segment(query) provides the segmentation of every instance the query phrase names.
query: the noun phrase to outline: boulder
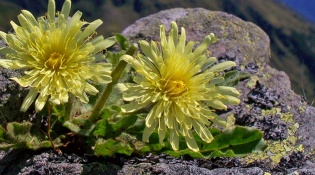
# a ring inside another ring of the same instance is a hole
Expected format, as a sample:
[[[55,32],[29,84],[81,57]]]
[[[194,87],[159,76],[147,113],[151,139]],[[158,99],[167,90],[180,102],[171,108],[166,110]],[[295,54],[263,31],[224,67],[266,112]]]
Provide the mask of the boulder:
[[[289,78],[285,72],[274,69],[268,64],[271,57],[269,38],[265,32],[253,23],[244,21],[237,17],[223,12],[215,12],[199,8],[189,9],[177,8],[160,12],[138,20],[127,28],[121,33],[136,43],[140,40],[159,40],[159,25],[164,24],[169,31],[171,21],[176,21],[179,27],[184,27],[186,30],[187,40],[198,41],[202,41],[208,34],[213,33],[219,38],[218,42],[208,47],[212,55],[218,58],[219,62],[229,60],[237,62],[237,70],[248,73],[250,77],[239,81],[237,88],[242,92],[240,106],[231,106],[229,111],[221,115],[227,115],[234,114],[235,118],[236,124],[255,127],[264,131],[264,137],[270,145],[265,154],[268,158],[258,158],[252,155],[252,159],[256,161],[262,160],[258,167],[248,168],[234,167],[234,169],[226,168],[208,171],[209,175],[216,170],[222,174],[261,174],[274,171],[286,173],[299,172],[313,172],[314,166],[313,161],[314,157],[309,154],[314,148],[314,128],[312,124],[315,120],[315,108],[308,105],[301,96],[296,94],[291,90],[291,86]],[[298,157],[301,157],[296,162],[304,162],[299,165],[288,167],[284,167],[289,164],[288,158],[293,160]],[[239,159],[244,163],[248,162],[247,158]],[[272,150],[279,147],[279,152]],[[303,170],[304,163],[308,168]],[[306,161],[306,156],[311,161]],[[291,153],[301,153],[302,155]]]

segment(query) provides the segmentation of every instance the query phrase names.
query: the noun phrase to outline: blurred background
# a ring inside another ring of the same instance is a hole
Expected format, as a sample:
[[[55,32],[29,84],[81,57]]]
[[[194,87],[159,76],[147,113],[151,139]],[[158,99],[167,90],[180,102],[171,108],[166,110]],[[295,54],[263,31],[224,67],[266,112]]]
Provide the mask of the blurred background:
[[[271,66],[279,70],[285,71],[289,76],[291,80],[293,90],[304,97],[311,104],[315,98],[315,0],[72,0],[72,10],[71,14],[78,10],[83,11],[83,19],[86,21],[92,21],[99,18],[103,20],[104,24],[98,29],[98,33],[108,37],[113,33],[118,33],[139,18],[167,9],[178,7],[189,8],[201,7],[213,11],[223,11],[233,14],[246,21],[251,21],[260,27],[269,35],[271,42],[271,49],[272,55],[271,62]],[[26,9],[31,12],[37,17],[44,15],[47,10],[47,4],[48,0],[0,0],[0,30],[5,32],[12,31],[9,21],[12,20],[18,22],[16,17],[22,9]],[[56,0],[57,10],[60,10],[64,0]]]

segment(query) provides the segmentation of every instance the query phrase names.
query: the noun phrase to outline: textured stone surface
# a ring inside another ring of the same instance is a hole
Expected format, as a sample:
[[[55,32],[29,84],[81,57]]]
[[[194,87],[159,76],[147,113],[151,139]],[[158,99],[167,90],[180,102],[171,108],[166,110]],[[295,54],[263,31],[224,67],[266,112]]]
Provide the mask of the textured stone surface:
[[[300,136],[299,143],[303,144],[306,150],[311,151],[309,150],[314,149],[315,141],[314,137],[315,131],[315,125],[314,127],[315,121],[315,107],[308,107],[301,115],[301,116],[296,118],[296,119],[300,125],[300,129],[298,131],[298,135]]]
[[[220,12],[213,12],[203,9],[183,9],[179,8],[160,12],[137,21],[122,32],[134,42],[142,39],[151,40],[159,40],[159,25],[164,24],[169,31],[170,21],[176,21],[179,27],[186,28],[187,40],[200,41],[211,32],[219,38],[218,42],[210,46],[209,50],[213,56],[217,57],[219,61],[226,60],[231,60],[237,63],[237,69],[251,74],[250,78],[239,82],[237,88],[242,92],[240,105],[235,107],[232,106],[229,112],[235,114],[236,120],[244,120],[248,122],[245,125],[259,128],[265,132],[264,138],[267,139],[279,140],[289,138],[288,129],[297,123],[300,125],[296,134],[298,140],[297,144],[287,145],[292,147],[301,143],[305,147],[306,153],[314,147],[313,143],[315,139],[314,132],[314,128],[311,123],[315,120],[314,107],[307,107],[307,103],[298,95],[291,90],[291,86],[289,78],[284,72],[269,67],[270,49],[269,37],[258,27],[254,24],[243,21],[235,16]],[[303,173],[314,168],[314,164],[310,162],[307,166],[303,164],[299,167],[281,169],[279,172],[275,170],[270,158],[260,163],[260,167],[279,173],[291,173],[295,171]],[[221,168],[219,174],[227,174],[232,173],[231,169]],[[263,114],[262,111],[271,110],[281,110],[275,114]],[[282,121],[284,116],[292,116],[292,121],[287,123]],[[250,169],[245,169],[236,174],[251,174]],[[254,94],[252,93],[257,87],[257,80],[261,86]],[[283,164],[288,165],[289,163],[283,160]],[[254,169],[257,170],[254,174],[259,174],[258,169]],[[235,171],[240,171],[237,167]],[[257,91],[261,91],[260,95]],[[313,157],[308,158],[313,160]]]
[[[256,167],[246,168],[241,168],[235,167],[227,169],[225,168],[219,168],[211,170],[205,169],[207,168],[201,168],[196,166],[181,164],[183,163],[173,164],[169,164],[161,163],[154,165],[147,163],[143,163],[138,165],[130,166],[125,166],[120,170],[118,174],[130,175],[139,174],[137,175],[152,174],[174,175],[176,174],[185,175],[197,174],[200,175],[216,175],[220,174],[241,175],[263,175],[264,171],[260,168]]]
[[[166,26],[166,30],[169,30],[171,21],[176,21],[179,27],[184,27],[187,35],[187,40],[202,41],[205,37],[211,33],[213,33],[221,40],[209,48],[213,55],[221,60],[231,60],[236,62],[241,65],[246,66],[253,62],[263,66],[269,63],[270,55],[270,51],[269,38],[266,33],[254,24],[249,22],[246,22],[235,16],[222,12],[214,12],[199,8],[193,9],[187,9],[177,8],[158,13],[138,20],[133,24],[126,28],[122,33],[135,42],[140,39],[153,40],[159,40],[159,25],[163,24]]]
[[[0,122],[1,124],[5,124],[6,122],[11,121],[14,117],[14,120],[19,121],[20,121],[24,120],[27,115],[25,114],[20,113],[20,108],[24,98],[26,95],[28,90],[21,88],[15,81],[11,80],[9,80],[9,78],[22,76],[20,71],[8,70],[1,67],[0,68]]]
[[[5,69],[1,67],[0,68],[0,122],[1,124],[5,124],[8,120],[12,119],[13,117],[19,121],[21,120],[20,114],[19,110],[22,103],[23,97],[26,93],[17,83],[11,80],[9,80],[9,78],[22,76],[21,75],[21,71],[14,71]],[[0,39],[0,47],[4,47],[4,42]],[[2,57],[1,55],[0,53],[0,57]]]
[[[51,151],[39,152],[35,152],[24,150],[12,150],[5,154],[0,153],[0,174],[6,174],[11,175],[15,174],[26,175],[32,174],[37,175],[51,175],[55,174],[70,175],[84,175],[105,174],[112,175],[116,174],[120,168],[118,165],[100,162],[89,160],[91,158],[84,156],[80,157],[74,154],[66,154],[58,155]]]
[[[237,124],[256,127],[265,131],[264,138],[277,140],[289,138],[290,133],[282,134],[295,123],[300,124],[296,134],[298,140],[296,145],[301,144],[305,147],[305,155],[314,148],[315,133],[313,125],[315,118],[315,108],[308,106],[299,95],[297,95],[291,90],[290,81],[287,75],[283,72],[275,70],[268,65],[270,57],[270,45],[268,36],[258,27],[251,23],[243,21],[235,16],[220,12],[213,12],[203,9],[182,9],[178,8],[165,11],[140,19],[124,30],[123,34],[136,43],[139,39],[154,40],[159,40],[159,24],[165,24],[168,31],[170,21],[176,21],[179,27],[186,27],[187,40],[200,41],[212,31],[220,40],[209,48],[210,53],[221,61],[226,60],[234,60],[237,64],[237,70],[248,72],[252,76],[239,82],[237,88],[242,92],[240,105],[230,108],[223,116],[231,113],[235,114]],[[149,161],[128,163],[128,159],[118,158],[120,163],[96,159],[84,161],[84,157],[69,155],[56,156],[50,152],[31,152],[20,157],[19,152],[11,151],[7,153],[1,152],[0,157],[0,173],[43,174],[105,174],[210,174],[264,174],[264,172],[272,172],[276,174],[286,174],[296,172],[307,174],[315,174],[314,157],[308,157],[301,153],[283,156],[279,165],[274,166],[269,159],[246,166],[237,159],[227,159],[217,162],[208,159],[207,164],[198,162],[198,160],[188,161],[184,160],[159,158],[153,163]],[[0,81],[0,87],[7,87],[10,82],[5,75],[5,79]],[[283,116],[292,116],[293,121],[285,123],[279,119]],[[277,114],[263,114],[264,110],[278,109]],[[2,91],[10,95],[12,91]],[[136,160],[139,158],[130,158]]]

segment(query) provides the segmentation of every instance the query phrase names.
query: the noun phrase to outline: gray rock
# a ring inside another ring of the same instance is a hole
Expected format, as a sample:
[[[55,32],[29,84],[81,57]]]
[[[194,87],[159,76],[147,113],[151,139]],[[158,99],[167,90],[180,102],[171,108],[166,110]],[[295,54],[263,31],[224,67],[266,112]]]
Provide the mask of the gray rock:
[[[30,174],[42,174],[40,175],[49,174],[72,174],[77,175],[81,174],[83,168],[81,167],[83,166],[78,163],[74,163],[64,162],[66,160],[62,160],[55,162],[51,162],[51,158],[50,154],[46,153],[42,153],[44,154],[36,155],[30,159],[28,159],[24,162],[29,165],[26,165],[25,169],[24,167],[19,174],[23,175]]]
[[[27,96],[26,95],[27,90],[25,90],[18,85],[15,81],[9,79],[9,78],[16,77],[20,77],[22,74],[22,72],[17,70],[9,70],[5,69],[2,67],[0,67],[0,123],[3,125],[9,121],[15,120],[20,121],[22,121],[24,116],[21,115],[19,111],[20,111],[20,107],[23,101],[23,97]],[[0,47],[4,47],[4,42],[0,39]],[[0,53],[0,58],[4,57]]]
[[[220,174],[241,175],[263,175],[264,171],[260,168],[256,167],[246,168],[240,168],[236,167],[228,169],[224,168],[219,168],[211,170],[209,170],[205,168],[201,168],[196,166],[181,164],[182,163],[174,164],[169,164],[161,163],[154,165],[147,163],[143,163],[132,166],[125,165],[118,173],[120,175],[133,175],[137,174],[138,175],[153,174],[174,175],[178,174],[183,175],[190,175],[194,174],[203,175],[216,175]]]
[[[25,120],[26,114],[24,114],[20,113],[20,108],[22,104],[23,100],[26,95],[28,90],[20,87],[15,81],[9,79],[9,78],[16,77],[20,77],[21,75],[21,71],[15,70],[10,70],[0,67],[0,123],[3,124],[7,123],[9,121],[20,121]]]
[[[118,165],[111,164],[107,163],[97,162],[88,162],[85,159],[74,154],[69,155],[65,154],[60,155],[56,154],[52,151],[48,151],[40,153],[30,151],[20,150],[12,150],[4,154],[0,154],[0,174],[13,175],[19,174],[20,175],[27,175],[31,174],[42,175],[58,174],[63,175],[90,175],[105,174],[112,175],[116,174],[120,168]]]
[[[176,8],[170,10],[162,11],[156,14],[138,20],[133,24],[126,28],[122,33],[132,41],[136,42],[141,39],[152,40],[159,40],[159,25],[164,24],[167,30],[169,30],[171,21],[176,21],[179,27],[184,27],[187,35],[187,40],[202,41],[205,37],[211,33],[214,33],[220,40],[217,44],[211,45],[209,49],[212,53],[212,55],[221,60],[231,60],[236,62],[240,65],[246,66],[251,63],[261,64],[261,66],[267,65],[269,63],[270,55],[270,43],[269,38],[266,33],[253,23],[244,21],[237,17],[223,12],[215,12],[206,10],[201,8],[189,9]]]
[[[283,131],[291,127],[294,123],[285,123],[279,119],[284,116],[290,115],[294,121],[300,125],[299,130],[295,133],[298,140],[297,144],[304,144],[306,153],[314,148],[315,132],[312,124],[315,119],[315,113],[313,107],[309,107],[305,101],[291,90],[291,86],[289,78],[284,72],[274,69],[269,66],[270,55],[270,48],[269,37],[258,27],[252,23],[244,21],[232,15],[227,14],[223,12],[212,12],[201,8],[189,9],[176,8],[170,10],[162,11],[156,14],[138,20],[133,24],[126,28],[122,33],[135,43],[142,39],[149,40],[159,40],[159,25],[164,24],[169,31],[171,21],[176,21],[179,27],[186,28],[187,40],[202,41],[207,34],[213,33],[219,38],[218,42],[210,46],[209,50],[213,56],[217,57],[219,61],[226,60],[231,60],[236,62],[238,66],[238,70],[244,71],[251,74],[251,78],[240,82],[237,87],[242,93],[241,97],[242,101],[240,105],[236,107],[231,106],[232,113],[235,113],[236,120],[246,120],[245,125],[253,126],[263,130],[266,138],[281,139],[286,139],[289,135]],[[308,168],[296,167],[290,170],[282,169],[282,173],[302,172],[311,172],[306,169],[314,169],[314,164],[308,164]],[[281,112],[276,115],[262,115],[261,111],[267,109],[281,109]],[[250,168],[235,168],[236,174],[251,174]],[[266,160],[259,165],[268,169],[274,168],[270,160]],[[221,168],[218,174],[230,174],[232,170],[227,168]],[[256,95],[257,99],[253,100],[250,95],[256,89]],[[258,168],[253,174],[263,174],[262,170]],[[264,94],[257,95],[258,91],[264,91]],[[261,87],[257,87],[256,80],[257,79]],[[280,123],[283,127],[279,128]],[[214,171],[212,170],[206,173]]]
[[[176,21],[179,27],[185,27],[187,35],[187,40],[202,41],[207,34],[214,33],[220,40],[209,48],[213,56],[217,57],[219,61],[232,60],[238,64],[237,69],[249,73],[252,77],[239,82],[237,87],[242,93],[241,97],[242,101],[240,105],[235,107],[231,107],[229,113],[223,114],[235,113],[236,121],[241,123],[259,128],[265,131],[265,137],[275,139],[286,139],[289,134],[278,137],[282,130],[289,128],[297,122],[300,126],[296,133],[298,140],[297,145],[302,143],[305,148],[305,155],[314,148],[314,143],[315,138],[313,125],[315,118],[315,109],[307,105],[300,96],[294,93],[291,89],[290,81],[287,75],[283,72],[275,70],[269,66],[270,53],[269,38],[259,27],[252,23],[243,21],[235,16],[220,12],[212,12],[201,8],[191,9],[186,9],[178,8],[160,12],[138,20],[133,24],[126,28],[122,33],[126,36],[133,42],[143,39],[150,40],[159,40],[159,25],[164,24],[169,31],[170,21]],[[276,174],[287,174],[297,172],[302,173],[315,174],[314,157],[311,156],[306,162],[302,158],[299,165],[289,160],[296,160],[288,156],[283,161],[283,166],[277,165],[279,170],[273,169],[277,166],[272,165],[269,159],[254,165],[249,166],[210,168],[201,167],[196,163],[188,163],[184,161],[174,161],[177,163],[163,162],[164,161],[153,163],[141,162],[132,164],[126,163],[121,167],[117,165],[104,162],[95,161],[85,162],[79,158],[79,161],[74,161],[64,156],[55,156],[50,152],[40,152],[42,153],[31,152],[20,157],[14,150],[6,153],[1,152],[0,157],[0,173],[27,174],[52,174],[162,174],[210,174],[264,174],[264,172],[273,172]],[[5,76],[0,74],[3,78],[0,82],[0,90],[4,86],[7,89],[9,82],[8,77],[15,76],[10,74]],[[262,110],[274,108],[282,110],[276,114],[268,115],[262,114]],[[289,122],[284,124],[279,121],[281,116],[292,116],[293,123]],[[15,95],[15,91],[3,90],[6,94]],[[0,111],[11,110],[6,106],[2,106],[7,108]],[[281,128],[277,127],[278,124],[285,125]],[[286,164],[290,164],[291,167],[286,169]],[[0,98],[4,99],[3,95],[0,92]],[[17,90],[19,88],[14,86],[13,90]],[[8,102],[12,99],[4,101],[7,105]],[[255,83],[257,79],[259,83]]]
[[[303,144],[304,148],[309,151],[312,149],[314,149],[315,141],[314,137],[315,129],[314,125],[313,125],[315,122],[315,107],[310,107],[310,106],[306,108],[306,109],[301,115],[300,117],[296,118],[296,120],[299,124],[300,125],[299,129],[297,133],[299,136],[300,137],[299,142],[301,144]]]

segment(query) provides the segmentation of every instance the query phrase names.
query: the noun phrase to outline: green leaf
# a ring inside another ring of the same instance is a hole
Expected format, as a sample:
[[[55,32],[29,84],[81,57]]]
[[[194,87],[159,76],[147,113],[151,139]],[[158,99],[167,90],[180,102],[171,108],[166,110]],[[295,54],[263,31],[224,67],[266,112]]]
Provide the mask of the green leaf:
[[[145,121],[143,116],[139,115],[138,116],[138,117],[136,121],[133,126],[129,127],[126,132],[132,135],[134,135],[138,136],[139,140],[141,140],[142,134],[145,127]]]
[[[86,113],[84,113],[77,117],[73,117],[72,120],[65,121],[63,125],[64,126],[74,132],[80,135],[86,136],[90,136],[91,132],[93,136],[100,137],[104,137],[106,136],[107,138],[112,137],[119,135],[120,134],[115,131],[119,129],[125,129],[123,128],[124,127],[129,121],[131,125],[135,122],[131,122],[128,117],[126,118],[117,119],[116,122],[118,123],[112,122],[109,124],[107,120],[110,118],[114,118],[116,116],[120,113],[120,108],[117,106],[112,106],[105,108],[102,112],[100,119],[101,117],[101,119],[96,122],[96,124],[92,123],[84,114]],[[125,125],[123,126],[119,126],[121,125]]]
[[[216,150],[218,151],[214,151],[211,155],[210,157],[235,157],[235,153],[231,150],[226,150],[228,151],[223,152],[220,150]]]
[[[121,130],[125,130],[134,125],[137,119],[137,116],[135,115],[130,115],[128,116],[122,116],[121,119],[116,122],[112,124],[112,127],[114,131]]]
[[[188,155],[194,158],[203,158],[204,156],[199,152],[194,152],[189,149],[182,149],[184,150],[173,151],[175,150],[170,150],[163,152],[171,156],[175,157],[179,157],[183,155]]]
[[[5,129],[0,125],[0,140],[5,132]]]
[[[122,116],[118,115],[116,116],[111,118],[110,122],[106,119],[102,119],[98,121],[93,132],[93,135],[97,137],[112,138],[119,136],[121,133],[125,131],[129,128],[133,126],[136,122],[138,117],[136,115]]]
[[[233,151],[235,155],[239,156],[243,156],[251,152],[258,152],[262,151],[266,149],[266,145],[263,139],[258,139],[250,142],[236,145],[234,145],[230,148],[224,149],[221,150],[229,150]]]
[[[133,152],[133,148],[131,147],[129,143],[124,143],[118,140],[111,139],[107,140],[102,139],[98,139],[96,142],[94,152],[95,155],[100,156],[113,156],[117,153],[126,155],[130,156]]]
[[[243,155],[256,151],[262,151],[266,148],[266,144],[264,142],[262,138],[263,136],[262,132],[257,129],[249,128],[251,127],[246,127],[236,126],[235,128],[231,129],[229,129],[214,137],[214,140],[209,144],[203,144],[200,150],[204,156],[209,157],[213,157],[212,152],[218,150],[220,150],[224,152],[230,150],[236,155]]]
[[[128,50],[126,49],[130,47],[130,43],[128,39],[121,34],[118,33],[113,35],[115,36],[117,41],[118,41],[118,45],[119,44],[121,49],[124,50]]]
[[[194,152],[187,148],[186,144],[185,139],[181,136],[179,140],[180,149],[177,151],[173,151],[168,141],[164,142],[165,146],[163,148],[158,142],[158,134],[155,132],[151,135],[149,143],[144,146],[139,144],[141,149],[135,147],[137,151],[154,152],[158,154],[163,152],[172,156],[177,157],[184,155],[190,155],[191,157],[198,158],[223,157],[229,157],[242,156],[248,154],[252,152],[257,152],[265,150],[266,145],[262,138],[262,134],[259,130],[247,127],[242,127],[236,126],[235,128],[231,129],[221,132],[217,129],[211,127],[210,132],[214,135],[214,140],[209,144],[202,141],[194,132],[194,137],[200,148],[200,152]]]
[[[70,119],[71,109],[71,103],[65,103],[67,104],[56,105],[52,105],[50,104],[51,109],[52,113],[52,115],[53,115],[57,116],[59,120],[63,123],[63,122],[68,120]]]
[[[102,47],[104,48],[108,48],[114,45],[117,41],[115,36],[111,36],[113,37],[104,38],[106,39],[102,41]]]
[[[121,108],[118,106],[112,106],[104,108],[101,114],[100,118],[103,119],[108,119],[117,115],[121,112]]]
[[[103,137],[107,136],[108,138],[108,134],[112,134],[113,132],[113,131],[111,127],[108,123],[107,119],[102,119],[97,122],[93,132],[93,135],[97,137]]]
[[[120,57],[126,53],[126,51],[118,51],[120,52],[115,53],[117,52],[107,52],[106,55],[106,60],[114,66],[112,67],[116,67],[116,66],[118,63],[120,59]]]
[[[4,140],[3,139],[3,136],[5,132],[5,130],[0,124],[0,141]]]
[[[4,139],[6,143],[1,143],[0,145],[0,149],[19,148],[25,148],[29,149],[36,150],[40,148],[47,148],[51,147],[51,145],[49,141],[44,139],[46,139],[46,135],[41,132],[40,129],[35,127],[32,123],[28,122],[16,123],[18,122],[12,122],[7,124],[7,132],[6,132],[2,134]]]
[[[240,80],[243,80],[250,77],[250,74],[249,73],[235,70],[236,71],[230,71],[226,73],[225,73],[224,77],[224,81],[221,83],[217,85],[224,86],[236,86]]]
[[[260,140],[261,139],[263,135],[262,134],[259,130],[248,127],[246,127],[236,126],[235,128],[231,129],[229,129],[216,136],[213,141],[209,144],[204,145],[203,150],[217,150],[229,147],[230,146],[243,144],[248,143],[254,141]]]
[[[91,132],[92,132],[95,127],[95,126],[91,121],[86,118],[77,117],[69,121],[65,121],[63,124],[63,126],[76,133],[83,136],[89,136]]]

